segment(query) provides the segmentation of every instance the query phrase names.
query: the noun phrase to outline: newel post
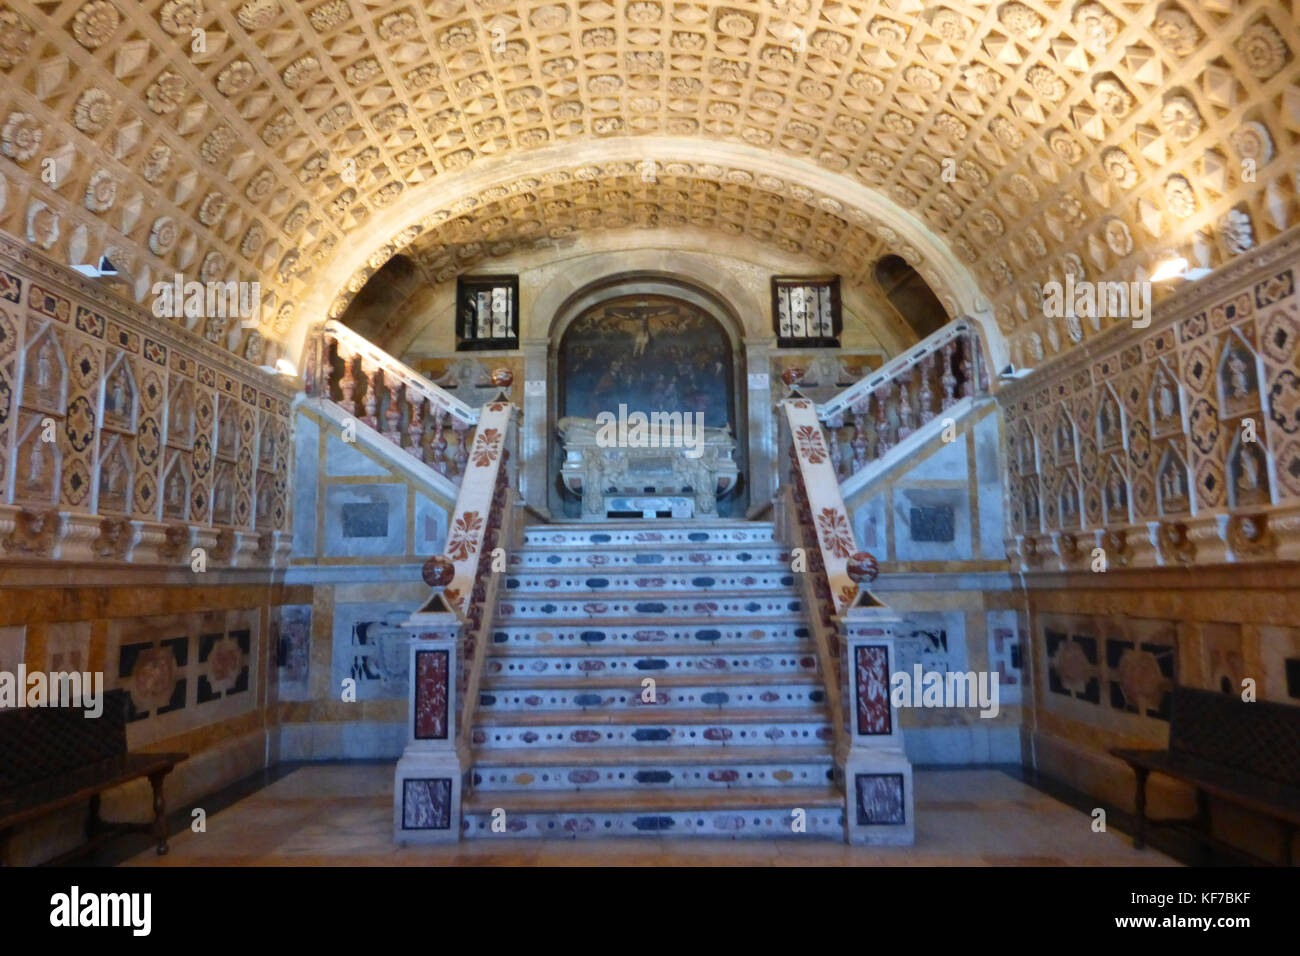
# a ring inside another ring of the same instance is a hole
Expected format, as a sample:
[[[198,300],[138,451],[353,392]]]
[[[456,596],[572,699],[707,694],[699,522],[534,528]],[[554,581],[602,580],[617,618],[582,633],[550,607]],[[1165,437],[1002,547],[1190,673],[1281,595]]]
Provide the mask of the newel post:
[[[457,842],[461,835],[463,775],[467,766],[457,748],[459,702],[457,698],[458,651],[465,620],[459,608],[444,598],[444,588],[451,582],[455,567],[446,556],[436,556],[425,563],[424,580],[436,590],[430,600],[402,624],[409,632],[408,712],[405,750],[397,765],[394,792],[394,842],[408,844]]]
[[[906,756],[897,710],[891,699],[890,676],[896,664],[895,630],[900,618],[878,601],[866,587],[877,575],[876,560],[862,551],[848,559],[847,572],[858,586],[858,594],[837,618],[841,649],[842,698],[844,707],[846,753],[837,755],[837,764],[843,768],[846,794],[845,836],[848,843],[879,846],[912,845],[915,835],[914,797],[912,768]]]

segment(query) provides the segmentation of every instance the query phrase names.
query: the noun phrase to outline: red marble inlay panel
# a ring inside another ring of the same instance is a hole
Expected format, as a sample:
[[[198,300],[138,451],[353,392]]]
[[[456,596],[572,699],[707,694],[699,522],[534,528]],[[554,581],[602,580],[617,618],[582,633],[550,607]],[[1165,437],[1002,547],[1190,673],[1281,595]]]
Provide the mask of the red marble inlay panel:
[[[856,687],[857,733],[865,735],[889,735],[892,729],[892,720],[889,693],[888,650],[886,645],[861,645],[856,648]]]
[[[449,670],[449,653],[445,650],[419,651],[416,655],[414,734],[416,739],[444,739],[448,738]]]

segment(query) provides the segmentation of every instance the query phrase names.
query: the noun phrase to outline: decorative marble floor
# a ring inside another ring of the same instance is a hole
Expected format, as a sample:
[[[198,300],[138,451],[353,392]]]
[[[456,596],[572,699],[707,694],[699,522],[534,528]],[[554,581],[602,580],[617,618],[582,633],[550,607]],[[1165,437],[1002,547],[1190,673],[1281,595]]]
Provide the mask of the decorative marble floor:
[[[392,764],[344,764],[306,765],[208,815],[206,833],[180,832],[172,838],[170,855],[160,858],[150,850],[128,860],[125,865],[209,866],[524,865],[612,865],[623,866],[747,865],[1177,866],[1176,861],[1154,850],[1134,851],[1127,836],[1119,832],[1093,833],[1089,816],[996,769],[916,770],[917,845],[894,849],[856,848],[818,838],[744,841],[643,838],[620,840],[473,840],[443,848],[398,848],[391,841]]]

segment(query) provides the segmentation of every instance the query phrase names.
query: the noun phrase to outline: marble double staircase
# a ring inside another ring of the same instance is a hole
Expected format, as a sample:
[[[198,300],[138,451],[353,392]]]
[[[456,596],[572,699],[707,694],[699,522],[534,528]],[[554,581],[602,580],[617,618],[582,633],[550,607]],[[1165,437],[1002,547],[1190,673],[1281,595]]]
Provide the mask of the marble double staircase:
[[[789,558],[769,522],[540,525],[525,528],[500,583],[470,734],[472,768],[463,806],[463,837],[620,837],[654,835],[726,837],[819,836],[843,839],[844,795],[833,784],[832,730],[823,678]]]

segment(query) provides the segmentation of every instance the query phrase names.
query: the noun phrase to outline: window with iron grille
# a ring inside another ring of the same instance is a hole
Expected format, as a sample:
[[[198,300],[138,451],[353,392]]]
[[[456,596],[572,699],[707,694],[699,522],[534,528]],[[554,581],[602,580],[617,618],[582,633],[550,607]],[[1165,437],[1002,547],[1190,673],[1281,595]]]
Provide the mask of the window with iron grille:
[[[460,276],[457,281],[457,351],[518,349],[518,276]]]
[[[838,348],[842,325],[839,276],[831,277],[772,277],[772,304],[774,329],[780,348]]]

